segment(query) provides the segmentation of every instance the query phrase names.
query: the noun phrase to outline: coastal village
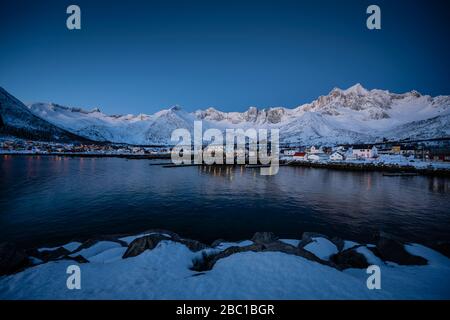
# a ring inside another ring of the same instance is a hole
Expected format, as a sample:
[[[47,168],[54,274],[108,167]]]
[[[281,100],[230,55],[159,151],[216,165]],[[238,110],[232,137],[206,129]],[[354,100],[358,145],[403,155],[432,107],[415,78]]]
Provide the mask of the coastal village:
[[[412,146],[394,145],[390,147],[382,147],[371,144],[355,144],[355,145],[331,147],[313,146],[305,148],[301,150],[295,148],[291,149],[284,149],[282,158],[287,159],[291,159],[295,161],[335,161],[358,160],[373,160],[385,156],[402,156],[413,162],[416,160],[427,161],[433,161],[450,162],[450,150],[443,148],[429,148]]]
[[[111,144],[107,143],[101,144],[77,144],[50,142],[35,141],[19,139],[4,139],[0,141],[0,154],[38,154],[42,155],[46,154],[63,155],[92,155],[119,156],[121,155],[126,156],[139,155],[151,157],[153,155],[170,155],[170,147],[152,146],[134,146],[123,144]]]
[[[286,163],[349,163],[356,162],[361,163],[379,161],[386,163],[406,163],[414,166],[414,163],[441,163],[441,166],[450,166],[450,148],[448,140],[440,140],[426,143],[392,143],[388,142],[373,144],[355,144],[332,146],[313,145],[309,146],[280,146],[280,161]],[[124,144],[112,144],[108,143],[98,144],[75,144],[26,140],[6,137],[0,140],[0,153],[5,155],[18,154],[92,156],[108,156],[146,158],[170,158],[171,146],[136,146]],[[212,152],[224,152],[225,148],[221,146],[204,146]],[[247,155],[252,157],[247,144]],[[235,150],[235,157],[240,153]]]

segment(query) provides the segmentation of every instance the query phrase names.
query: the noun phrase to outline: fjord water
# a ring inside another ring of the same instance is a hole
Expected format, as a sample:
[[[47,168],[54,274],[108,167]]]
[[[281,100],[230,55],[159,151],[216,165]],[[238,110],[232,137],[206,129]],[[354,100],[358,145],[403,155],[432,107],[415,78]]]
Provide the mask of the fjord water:
[[[258,169],[247,169],[242,166],[228,167],[201,167],[167,168],[148,165],[161,160],[130,160],[119,158],[76,158],[52,156],[2,156],[0,158],[0,242],[11,241],[29,247],[64,243],[74,239],[84,239],[106,234],[138,233],[153,228],[161,228],[171,230],[183,236],[209,243],[218,238],[229,240],[249,239],[255,231],[272,231],[284,238],[300,238],[303,231],[312,231],[361,242],[373,242],[375,234],[380,230],[394,234],[412,242],[427,243],[450,240],[450,178],[417,176],[413,177],[385,177],[379,172],[355,172],[295,167],[282,167],[276,176],[261,176]]]

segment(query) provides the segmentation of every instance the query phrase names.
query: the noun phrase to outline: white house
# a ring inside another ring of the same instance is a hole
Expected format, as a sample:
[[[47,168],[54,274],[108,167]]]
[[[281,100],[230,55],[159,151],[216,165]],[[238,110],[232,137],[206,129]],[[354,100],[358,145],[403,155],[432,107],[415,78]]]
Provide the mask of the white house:
[[[131,149],[132,153],[143,153],[143,149],[139,147],[134,147]]]
[[[298,151],[297,150],[287,149],[288,150],[284,150],[283,153],[284,156],[294,156],[296,152],[297,153]]]
[[[224,146],[220,144],[212,144],[208,145],[205,149],[207,149],[209,151],[223,152],[224,150]]]
[[[337,151],[335,152],[330,155],[330,160],[335,161],[340,161],[345,160],[345,155],[342,153]]]
[[[352,149],[352,156],[355,158],[362,158],[366,159],[370,158],[374,158],[378,156],[378,150],[374,145],[373,147],[367,146],[354,146]]]
[[[323,153],[323,149],[321,147],[311,146],[311,149],[310,147],[308,153],[311,154],[318,154]]]

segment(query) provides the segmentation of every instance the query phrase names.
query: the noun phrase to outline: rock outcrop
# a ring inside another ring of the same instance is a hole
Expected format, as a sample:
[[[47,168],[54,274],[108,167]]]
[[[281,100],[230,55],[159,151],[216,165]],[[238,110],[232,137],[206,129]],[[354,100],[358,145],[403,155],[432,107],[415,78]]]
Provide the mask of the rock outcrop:
[[[345,250],[331,256],[330,260],[338,266],[342,270],[350,268],[355,268],[364,269],[370,265],[364,255],[356,251],[357,246],[352,248]]]
[[[392,236],[385,233],[381,232],[374,251],[375,254],[385,261],[389,261],[394,262],[400,265],[425,265],[428,263],[427,260],[422,257],[417,256],[413,255],[406,251],[404,247],[404,243],[400,240]]]
[[[14,273],[19,271],[26,267],[29,263],[29,259],[25,251],[19,248],[12,243],[7,242],[0,244],[0,276]]]

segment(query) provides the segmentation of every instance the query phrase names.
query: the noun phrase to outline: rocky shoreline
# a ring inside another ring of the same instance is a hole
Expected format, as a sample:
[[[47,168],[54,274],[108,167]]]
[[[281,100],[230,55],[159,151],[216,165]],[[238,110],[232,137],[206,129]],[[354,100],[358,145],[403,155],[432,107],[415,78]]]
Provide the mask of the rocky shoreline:
[[[365,172],[363,171],[371,171],[392,173],[398,172],[415,173],[419,175],[438,176],[450,177],[450,169],[429,167],[430,168],[418,168],[413,166],[409,166],[394,164],[385,164],[379,163],[375,164],[371,163],[347,163],[329,162],[327,163],[299,161],[288,164],[291,166],[326,169],[353,171]]]

